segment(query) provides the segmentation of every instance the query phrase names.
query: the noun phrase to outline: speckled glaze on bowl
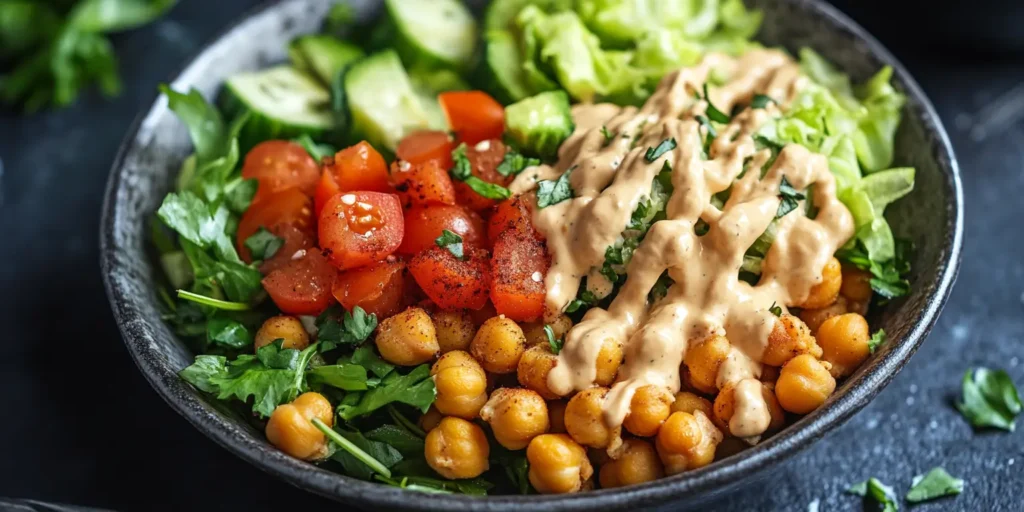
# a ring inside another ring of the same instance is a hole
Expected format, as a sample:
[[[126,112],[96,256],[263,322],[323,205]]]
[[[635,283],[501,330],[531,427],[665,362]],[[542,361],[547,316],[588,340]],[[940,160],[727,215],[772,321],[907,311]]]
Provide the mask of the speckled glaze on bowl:
[[[811,46],[861,81],[885,64],[894,67],[894,84],[909,97],[896,143],[896,164],[917,167],[917,190],[891,207],[888,216],[896,234],[913,239],[917,246],[910,296],[890,304],[872,318],[872,325],[885,328],[890,341],[838,389],[825,405],[758,446],[695,471],[628,488],[596,491],[570,496],[494,496],[485,498],[417,493],[348,478],[278,452],[249,423],[177,378],[176,372],[191,363],[193,356],[161,320],[153,282],[156,269],[147,255],[145,222],[171,187],[179,164],[191,150],[186,132],[162,99],[156,99],[128,133],[110,173],[101,224],[101,264],[107,292],[126,344],[141,371],[168,403],[209,437],[252,464],[295,485],[345,503],[385,509],[508,510],[606,510],[649,507],[675,500],[672,509],[687,508],[706,502],[805,447],[842,423],[871,400],[907,362],[934,324],[957,275],[962,239],[962,191],[955,157],[940,120],[924,94],[902,66],[878,42],[830,5],[812,0],[756,0],[750,3],[766,12],[760,40],[768,45],[781,45],[793,51],[802,46]],[[194,87],[211,97],[227,76],[285,60],[286,44],[294,35],[316,31],[329,3],[322,0],[288,0],[261,6],[204,49],[171,84],[178,90]],[[360,16],[371,16],[381,8],[381,1],[351,1]]]

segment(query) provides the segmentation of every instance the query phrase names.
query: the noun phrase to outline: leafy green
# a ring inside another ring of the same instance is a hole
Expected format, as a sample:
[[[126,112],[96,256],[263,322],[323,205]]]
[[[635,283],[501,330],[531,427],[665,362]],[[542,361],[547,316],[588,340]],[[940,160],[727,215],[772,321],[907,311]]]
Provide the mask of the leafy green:
[[[325,365],[317,366],[307,371],[307,378],[311,384],[319,384],[326,385],[346,391],[359,391],[367,389],[367,370],[362,366],[356,364],[340,362],[334,365]]]
[[[793,188],[784,175],[783,175],[780,183],[779,192],[780,204],[776,213],[776,218],[780,218],[794,210],[799,206],[798,201],[806,199],[804,195]]]
[[[782,308],[775,302],[773,302],[771,306],[768,308],[769,312],[770,312],[777,317],[780,317],[782,313]]]
[[[472,174],[472,165],[466,153],[466,144],[462,143],[452,151],[452,156],[454,165],[450,172],[452,178],[463,182],[479,195],[488,199],[499,200],[507,199],[511,196],[511,192],[506,188],[496,184],[487,182]]]
[[[246,303],[225,301],[186,291],[187,290],[177,290],[178,297],[202,305],[215,309],[230,311],[242,311],[249,310],[250,306]]]
[[[464,260],[464,251],[463,240],[461,236],[447,229],[443,229],[442,234],[435,239],[435,244],[439,247],[447,249],[454,257],[460,260]]]
[[[527,157],[515,150],[510,148],[507,151],[496,169],[498,173],[504,176],[512,176],[517,175],[528,167],[539,165],[541,163],[539,159]]]
[[[962,399],[957,405],[958,410],[973,426],[979,428],[992,427],[1012,432],[1015,428],[1015,418],[1021,412],[1022,404],[1015,386],[1009,375],[1004,370],[992,370],[983,367],[967,369],[962,381]]]
[[[698,98],[702,99],[707,103],[706,111],[707,117],[712,121],[725,124],[730,123],[731,117],[720,110],[712,104],[708,91],[708,85],[705,81],[703,85],[703,96]]]
[[[910,242],[902,239],[896,239],[895,244],[895,254],[892,259],[880,262],[870,258],[862,242],[858,241],[850,248],[845,248],[837,251],[836,256],[842,261],[852,264],[860,269],[871,272],[870,284],[874,292],[881,296],[884,301],[905,295],[909,292],[910,284],[906,277],[910,270],[910,259],[912,258],[913,246]]]
[[[649,147],[645,153],[645,158],[647,161],[652,163],[667,152],[676,148],[677,144],[674,138],[668,138],[659,143],[656,147]]]
[[[385,442],[371,440],[358,432],[352,432],[336,428],[338,436],[349,442],[350,446],[339,443],[336,437],[330,438],[343,449],[336,450],[330,458],[340,464],[347,475],[366,480],[370,480],[374,474],[383,474],[390,477],[390,472],[385,473],[383,469],[389,469],[402,460],[403,456],[396,448]],[[350,449],[353,445],[358,451]]]
[[[550,349],[553,354],[559,354],[564,344],[564,340],[560,339],[556,339],[553,329],[550,325],[545,325],[543,329],[549,345]]]
[[[405,429],[395,425],[389,424],[385,424],[364,433],[364,436],[369,440],[384,443],[394,448],[403,455],[408,456],[422,456],[424,451],[424,439],[416,436]]]
[[[323,158],[332,156],[337,152],[336,148],[329,144],[315,142],[308,134],[303,134],[292,141],[303,146],[313,159],[319,163]]]
[[[529,463],[524,453],[511,451],[497,445],[492,450],[490,459],[491,465],[501,467],[504,471],[506,476],[520,494],[525,495],[530,493],[531,487],[528,477]]]
[[[960,494],[964,488],[964,480],[954,477],[948,473],[941,467],[932,468],[926,475],[918,475],[914,477],[911,488],[908,492],[905,498],[909,503],[917,503],[947,496]]]
[[[544,208],[573,198],[573,191],[571,187],[570,178],[574,168],[570,168],[555,180],[543,180],[539,182],[537,192],[537,208]]]
[[[564,311],[566,313],[573,313],[581,309],[585,309],[597,304],[599,302],[599,298],[592,292],[581,285],[581,289],[577,298],[571,301],[566,307]]]
[[[238,350],[252,345],[253,341],[252,335],[246,327],[241,323],[235,320],[225,317],[213,316],[207,323],[207,337],[210,343],[222,346],[231,349]]]
[[[338,416],[346,421],[368,414],[390,403],[399,402],[413,406],[425,412],[434,401],[436,394],[434,383],[430,376],[430,366],[425,364],[417,367],[407,374],[402,375],[397,372],[392,372],[382,379],[378,386],[361,394],[350,403],[343,403],[337,407]]]
[[[886,340],[886,332],[882,329],[878,329],[875,333],[874,332],[869,340],[868,345],[870,353],[873,353],[877,351],[878,347],[882,345]]]
[[[871,498],[877,502],[882,508],[882,512],[895,512],[899,510],[897,498],[892,488],[873,477],[866,481],[855,485],[847,489],[849,493]]]
[[[384,361],[374,350],[370,344],[364,344],[356,349],[353,353],[350,359],[351,363],[359,365],[365,368],[372,373],[378,378],[384,378],[394,370],[395,366]]]
[[[367,314],[360,306],[355,306],[351,312],[346,311],[336,303],[319,315],[316,320],[317,332],[317,337],[322,353],[340,346],[352,346],[361,343],[367,339],[377,327],[378,322],[375,314]]]
[[[750,107],[754,109],[763,109],[767,107],[769,103],[777,103],[774,99],[769,96],[762,94],[755,94],[751,102]]]
[[[262,227],[260,227],[256,232],[245,240],[244,245],[248,248],[253,259],[260,260],[264,260],[273,257],[284,244],[284,240]]]

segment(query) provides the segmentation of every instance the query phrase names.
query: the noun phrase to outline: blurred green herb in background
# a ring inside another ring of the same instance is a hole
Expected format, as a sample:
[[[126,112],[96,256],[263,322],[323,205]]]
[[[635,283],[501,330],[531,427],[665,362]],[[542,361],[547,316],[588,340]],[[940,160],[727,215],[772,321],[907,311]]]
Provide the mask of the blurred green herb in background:
[[[106,34],[139,27],[153,21],[168,11],[178,0],[0,0],[0,103],[21,108],[26,112],[33,112],[49,106],[64,107],[73,103],[83,89],[96,84],[105,96],[116,96],[121,89],[116,56]]]

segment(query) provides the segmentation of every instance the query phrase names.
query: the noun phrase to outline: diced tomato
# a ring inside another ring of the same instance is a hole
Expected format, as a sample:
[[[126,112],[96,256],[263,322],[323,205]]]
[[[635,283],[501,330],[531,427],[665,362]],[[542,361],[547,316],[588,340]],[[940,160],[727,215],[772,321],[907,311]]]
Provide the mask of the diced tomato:
[[[297,188],[307,195],[313,194],[319,175],[319,167],[317,163],[302,146],[285,140],[270,140],[258,144],[246,155],[241,174],[244,179],[257,179],[259,184],[252,202],[257,203],[272,194],[290,188]]]
[[[290,188],[270,195],[258,202],[252,204],[241,217],[236,234],[236,244],[240,257],[247,262],[252,261],[249,251],[245,246],[245,241],[262,227],[274,232],[274,226],[285,225],[291,225],[308,234],[311,239],[315,236],[315,230],[313,212],[313,203],[309,197],[296,188]]]
[[[453,91],[440,94],[438,99],[444,111],[451,129],[455,132],[460,140],[472,145],[484,140],[500,138],[504,132],[505,124],[505,114],[502,105],[490,96],[482,91]]]
[[[320,214],[318,228],[320,245],[332,264],[341,270],[362,267],[381,260],[394,252],[402,242],[404,227],[401,205],[397,195],[377,192],[343,192],[329,199]]]
[[[465,249],[465,260],[458,260],[448,249],[434,246],[416,255],[409,263],[409,270],[416,281],[429,298],[441,309],[481,309],[487,302],[491,279],[489,262],[486,250],[470,247]]]
[[[332,159],[325,159],[325,169],[330,171],[340,191],[347,192],[363,191],[392,192],[389,182],[387,166],[382,156],[365,140],[355,145],[342,150],[335,154]]]
[[[334,296],[346,310],[350,311],[358,305],[368,313],[376,314],[380,320],[393,315],[401,310],[404,290],[404,275],[405,263],[397,259],[392,262],[381,262],[370,266],[349,270],[339,273],[332,290]]]
[[[438,160],[429,160],[416,165],[400,160],[392,164],[391,178],[404,206],[423,206],[437,204],[455,205],[455,190],[447,168],[442,167]]]
[[[488,238],[492,243],[497,240],[500,233],[510,229],[520,230],[537,237],[541,236],[532,225],[532,213],[528,204],[519,197],[513,197],[498,204],[493,211],[488,222]]]
[[[452,166],[451,154],[455,145],[448,133],[443,131],[417,131],[407,136],[400,141],[396,149],[397,159],[409,162],[414,165],[420,164],[432,160],[437,160],[444,169],[448,170]]]
[[[337,271],[318,250],[312,249],[300,257],[292,260],[280,268],[272,272],[263,279],[262,283],[268,294],[280,310],[288,314],[297,315],[319,315],[329,306],[332,298],[331,290],[337,275]]]
[[[511,182],[512,177],[506,177],[497,172],[497,168],[503,159],[506,152],[506,146],[499,140],[489,140],[467,147],[466,153],[471,165],[471,174],[485,181],[505,186]],[[454,180],[457,202],[476,211],[482,211],[495,205],[496,201],[484,197],[478,194],[462,181]]]
[[[476,213],[457,206],[437,205],[439,206],[417,207],[411,208],[405,212],[405,235],[398,250],[398,254],[413,255],[436,245],[435,241],[442,233],[446,229],[462,236],[464,244],[479,247],[486,247],[484,223],[481,217]]]
[[[546,250],[545,243],[523,230],[509,229],[501,233],[495,240],[492,259],[493,278],[490,290],[490,297],[498,313],[517,321],[534,321],[543,315],[546,291],[544,277],[550,265],[550,259]]]
[[[261,272],[265,275],[284,266],[289,263],[296,254],[302,254],[298,251],[313,249],[315,242],[312,234],[308,231],[301,230],[291,224],[277,224],[269,228],[270,232],[283,239],[283,245],[269,258],[265,259],[259,268]]]

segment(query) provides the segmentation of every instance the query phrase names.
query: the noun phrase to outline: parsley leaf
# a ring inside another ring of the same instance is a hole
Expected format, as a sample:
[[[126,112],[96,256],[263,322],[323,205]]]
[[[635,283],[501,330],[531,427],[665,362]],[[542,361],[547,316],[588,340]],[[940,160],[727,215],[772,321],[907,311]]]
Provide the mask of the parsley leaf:
[[[918,475],[914,477],[911,488],[908,492],[905,498],[909,503],[917,503],[947,496],[960,494],[964,488],[964,480],[954,477],[949,474],[941,467],[937,467],[930,470],[926,475]]]
[[[390,424],[384,424],[372,430],[365,432],[364,435],[368,440],[384,443],[394,448],[403,455],[410,456],[422,456],[424,448],[424,439],[413,434],[407,430],[398,426]]]
[[[539,165],[542,162],[538,159],[528,157],[510,148],[505,154],[502,160],[496,168],[497,172],[503,176],[513,176],[519,174],[528,167]]]
[[[721,123],[729,123],[731,118],[712,104],[708,91],[707,82],[703,86],[703,92],[704,94],[703,99],[706,101],[707,105],[706,113],[708,118],[713,121]]]
[[[528,477],[529,463],[524,453],[511,451],[497,445],[492,449],[490,460],[493,466],[500,466],[504,471],[506,476],[512,484],[514,489],[518,490],[519,494],[524,495],[529,494],[531,488]]]
[[[782,313],[782,308],[775,302],[773,302],[771,306],[768,309],[768,311],[777,317],[780,317]]]
[[[464,251],[463,240],[461,236],[449,230],[443,229],[441,235],[435,239],[435,244],[439,247],[446,249],[459,260],[464,260]]]
[[[257,179],[243,179],[239,178],[227,184],[224,189],[225,203],[232,212],[241,215],[248,209],[257,191],[259,183]]]
[[[362,366],[356,364],[340,362],[339,360],[338,364],[332,365],[323,365],[310,369],[307,373],[307,378],[312,385],[326,385],[346,391],[359,391],[368,389],[367,382],[367,370]]]
[[[552,353],[556,355],[559,354],[564,344],[564,341],[560,339],[556,339],[554,335],[553,328],[549,325],[545,325],[543,329],[547,338],[550,349]]]
[[[706,116],[698,115],[694,119],[706,130],[706,134],[704,144],[704,149],[705,153],[709,152],[712,144],[717,135],[717,131]]]
[[[779,191],[779,197],[781,201],[776,213],[776,218],[780,218],[794,210],[799,206],[798,201],[805,199],[804,195],[793,188],[784,175],[782,176]]]
[[[601,132],[605,140],[604,141],[603,146],[606,146],[614,139],[615,135],[610,132],[606,126],[601,126]]]
[[[1015,417],[1021,412],[1022,404],[1013,381],[1005,371],[982,368],[967,369],[962,381],[962,401],[957,404],[958,411],[974,426],[980,428],[991,427],[1013,432],[1015,428]]]
[[[408,374],[402,375],[397,372],[392,372],[382,379],[379,385],[368,391],[359,394],[355,393],[346,395],[346,401],[338,406],[337,413],[342,420],[348,421],[354,418],[368,414],[392,402],[401,402],[415,407],[424,413],[434,401],[436,394],[434,383],[430,375],[430,365],[424,364],[415,368]]]
[[[252,345],[253,341],[252,335],[244,325],[237,321],[227,318],[216,316],[209,319],[207,323],[207,338],[209,342],[226,348],[238,350]]]
[[[874,499],[878,504],[882,506],[882,512],[894,512],[898,511],[898,504],[897,499],[892,488],[873,477],[866,481],[855,485],[846,490],[850,493]]]
[[[328,144],[320,143],[315,142],[308,134],[302,134],[302,135],[291,141],[302,146],[319,165],[323,158],[332,156],[338,151],[334,147]]]
[[[755,94],[751,102],[750,107],[754,109],[762,109],[766,108],[769,103],[774,103],[778,104],[774,99],[769,96],[762,94]]]
[[[511,196],[511,192],[503,186],[487,182],[472,174],[472,165],[466,153],[466,146],[463,142],[456,149],[452,151],[452,156],[454,165],[450,172],[452,178],[463,182],[479,195],[488,199],[497,200],[507,199]]]
[[[374,350],[371,344],[364,344],[355,350],[350,359],[351,363],[362,366],[372,373],[378,378],[383,378],[393,371],[395,366],[384,361]]]
[[[653,162],[658,158],[677,147],[677,141],[673,138],[668,138],[659,143],[656,147],[650,147],[646,150],[645,159],[649,162]]]
[[[544,208],[572,198],[573,192],[570,182],[570,176],[576,167],[573,167],[564,172],[557,180],[544,180],[540,181],[537,193],[537,204],[538,208]]]
[[[339,444],[342,448],[334,452],[330,458],[340,464],[347,475],[366,480],[371,479],[375,473],[380,473],[380,468],[392,468],[403,459],[402,454],[394,447],[385,442],[370,440],[360,433],[346,431],[336,427],[334,431],[360,450],[354,453],[349,448]],[[367,462],[366,457],[372,458],[374,462]],[[332,436],[331,440],[337,443],[337,439]],[[362,456],[360,452],[367,457]]]
[[[652,303],[663,298],[667,295],[669,287],[675,283],[669,276],[667,271],[664,271],[659,277],[648,294],[648,300]]]
[[[886,333],[884,329],[880,329],[873,333],[869,340],[868,345],[870,353],[875,353],[879,346],[886,341]]]
[[[588,308],[598,303],[599,299],[594,293],[584,287],[580,287],[582,288],[578,297],[570,302],[566,307],[564,311],[566,313],[573,313],[583,308]]]
[[[875,261],[870,259],[862,243],[858,241],[854,248],[837,250],[836,257],[842,261],[852,264],[862,270],[869,270],[873,276],[870,282],[873,291],[885,300],[887,300],[905,295],[910,291],[910,283],[905,277],[910,271],[910,262],[914,248],[912,243],[904,239],[896,239],[895,254],[893,259],[882,262]]]
[[[284,239],[279,237],[261,226],[256,232],[245,240],[244,245],[248,248],[253,259],[260,260],[265,260],[273,257],[284,244]]]
[[[355,306],[351,312],[345,311],[338,305],[333,305],[318,317],[316,322],[317,330],[317,337],[322,353],[333,349],[340,345],[356,345],[366,340],[372,333],[377,326],[377,319],[375,314],[367,314],[360,306]]]

